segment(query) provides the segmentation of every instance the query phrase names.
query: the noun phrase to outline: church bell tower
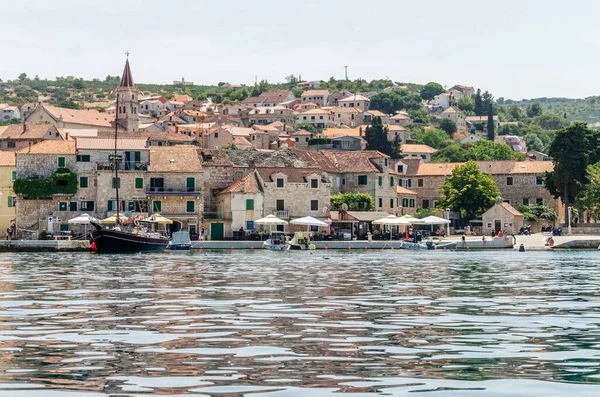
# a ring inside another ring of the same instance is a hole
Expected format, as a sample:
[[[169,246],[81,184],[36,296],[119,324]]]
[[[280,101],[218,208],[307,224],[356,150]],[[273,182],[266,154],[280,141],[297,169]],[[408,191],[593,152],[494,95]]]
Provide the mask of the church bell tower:
[[[118,98],[118,107],[116,110],[116,121],[126,132],[138,132],[138,115],[139,105],[138,96],[139,92],[136,88],[133,80],[128,58],[127,58],[123,74],[119,86],[116,91]]]

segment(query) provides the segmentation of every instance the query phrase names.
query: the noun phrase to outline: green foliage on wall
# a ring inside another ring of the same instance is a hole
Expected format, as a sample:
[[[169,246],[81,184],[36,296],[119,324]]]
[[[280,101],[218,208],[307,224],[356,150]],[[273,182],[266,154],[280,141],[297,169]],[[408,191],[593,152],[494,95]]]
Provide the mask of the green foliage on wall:
[[[78,179],[76,174],[72,173],[69,169],[64,168],[60,168],[49,178],[38,178],[34,177],[24,178],[20,178],[14,181],[13,187],[13,191],[17,194],[29,199],[37,199],[45,197],[50,197],[56,194],[72,195],[76,193],[78,188]]]

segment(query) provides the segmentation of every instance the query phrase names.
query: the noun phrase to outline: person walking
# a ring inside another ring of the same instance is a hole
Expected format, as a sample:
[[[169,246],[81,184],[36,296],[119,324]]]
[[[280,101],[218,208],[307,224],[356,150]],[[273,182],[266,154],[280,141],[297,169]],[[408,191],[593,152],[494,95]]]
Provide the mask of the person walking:
[[[7,228],[6,233],[6,240],[10,240],[11,233],[10,232],[10,228]]]

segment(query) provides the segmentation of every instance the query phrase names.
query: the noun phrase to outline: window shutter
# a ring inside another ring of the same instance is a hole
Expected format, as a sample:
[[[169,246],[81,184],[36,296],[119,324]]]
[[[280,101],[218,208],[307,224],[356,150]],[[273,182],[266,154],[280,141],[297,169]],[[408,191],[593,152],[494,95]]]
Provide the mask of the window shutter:
[[[195,210],[195,202],[193,201],[187,201],[186,204],[186,211],[189,213],[193,213]]]

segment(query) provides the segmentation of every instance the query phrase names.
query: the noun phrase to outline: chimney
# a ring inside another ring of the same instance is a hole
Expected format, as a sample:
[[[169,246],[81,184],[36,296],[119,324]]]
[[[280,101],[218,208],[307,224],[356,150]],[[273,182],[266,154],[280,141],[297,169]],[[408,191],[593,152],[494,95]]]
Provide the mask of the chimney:
[[[362,137],[363,135],[363,131],[362,127],[363,126],[359,127],[359,136]]]
[[[31,151],[31,141],[29,141],[28,144],[28,153],[32,152]]]
[[[24,119],[23,122],[23,126],[22,133],[25,133],[27,129],[26,124]]]

